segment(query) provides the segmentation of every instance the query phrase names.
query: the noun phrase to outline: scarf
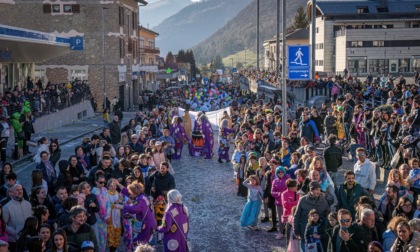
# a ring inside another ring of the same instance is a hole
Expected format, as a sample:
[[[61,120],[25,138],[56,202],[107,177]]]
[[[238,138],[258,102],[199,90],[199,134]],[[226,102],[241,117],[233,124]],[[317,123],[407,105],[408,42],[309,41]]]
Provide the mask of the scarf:
[[[85,160],[84,159],[85,155],[77,155],[78,159],[79,157],[79,162],[82,164],[83,168],[87,169],[88,166]]]
[[[405,251],[404,248],[410,243],[413,238],[414,233],[412,233],[409,238],[407,242],[402,241],[398,236],[397,239],[396,250],[397,252],[401,252]]]
[[[42,161],[42,162],[45,166],[46,167],[47,179],[46,177],[47,181],[47,182],[52,183],[55,178],[55,172],[54,168],[49,160],[45,161]]]

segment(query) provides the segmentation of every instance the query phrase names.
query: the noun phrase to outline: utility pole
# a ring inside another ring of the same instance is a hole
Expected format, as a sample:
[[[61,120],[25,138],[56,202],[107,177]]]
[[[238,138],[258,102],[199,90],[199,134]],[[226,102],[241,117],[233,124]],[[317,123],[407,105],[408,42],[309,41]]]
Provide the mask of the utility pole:
[[[283,136],[287,136],[287,114],[288,109],[287,102],[287,93],[286,72],[286,66],[285,68],[286,62],[286,0],[282,0],[282,110],[283,108],[282,115],[282,134]]]
[[[312,65],[311,67],[312,79],[315,79],[315,58],[316,40],[315,38],[316,34],[316,0],[312,0],[311,17],[311,61]]]
[[[260,0],[257,0],[257,32],[256,30],[257,34],[257,70],[259,70],[259,16],[260,4]]]
[[[103,67],[103,86],[104,98],[103,105],[104,111],[106,107],[107,109],[106,100],[107,97],[106,92],[106,72],[105,53],[105,41],[104,16],[104,10],[105,10],[109,9],[107,7],[103,7],[102,10],[102,48]]]
[[[279,58],[280,46],[279,44],[280,36],[279,32],[280,28],[280,0],[277,0],[277,16],[276,41],[276,73],[277,81],[279,82],[280,79],[279,78],[280,56]],[[282,55],[283,57],[284,55],[284,51]]]

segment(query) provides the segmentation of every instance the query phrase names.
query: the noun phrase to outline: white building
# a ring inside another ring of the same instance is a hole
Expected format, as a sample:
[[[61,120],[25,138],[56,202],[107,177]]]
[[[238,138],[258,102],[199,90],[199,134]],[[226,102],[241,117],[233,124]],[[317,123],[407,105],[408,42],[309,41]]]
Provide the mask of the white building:
[[[316,71],[333,74],[342,74],[345,68],[353,75],[380,74],[394,74],[411,72],[420,67],[420,0],[317,0],[316,5],[316,28],[315,47]],[[312,1],[308,1],[308,13],[311,13]]]

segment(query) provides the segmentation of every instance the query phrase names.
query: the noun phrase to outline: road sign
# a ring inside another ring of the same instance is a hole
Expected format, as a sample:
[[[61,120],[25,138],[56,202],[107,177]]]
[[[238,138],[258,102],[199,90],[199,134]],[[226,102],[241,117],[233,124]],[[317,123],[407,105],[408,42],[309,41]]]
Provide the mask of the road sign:
[[[70,50],[83,50],[84,48],[84,38],[82,37],[70,37]]]
[[[310,49],[309,45],[289,45],[288,48],[288,80],[310,80]]]
[[[185,75],[186,73],[186,71],[185,70],[181,70],[181,75]]]
[[[234,73],[238,72],[237,71],[237,68],[233,68],[232,71]]]

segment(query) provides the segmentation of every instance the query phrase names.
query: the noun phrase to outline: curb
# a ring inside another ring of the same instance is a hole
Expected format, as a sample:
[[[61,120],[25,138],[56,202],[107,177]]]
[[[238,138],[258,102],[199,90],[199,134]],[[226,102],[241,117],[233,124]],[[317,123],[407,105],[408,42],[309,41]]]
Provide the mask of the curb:
[[[60,145],[63,145],[68,143],[74,140],[82,137],[86,135],[99,130],[103,128],[103,126],[102,126],[89,131],[66,140],[60,143]],[[32,154],[30,155],[25,156],[21,159],[17,160],[14,162],[9,162],[13,165],[11,166],[14,167],[20,164],[30,160],[33,156]],[[19,171],[21,169],[16,169],[16,171]]]

